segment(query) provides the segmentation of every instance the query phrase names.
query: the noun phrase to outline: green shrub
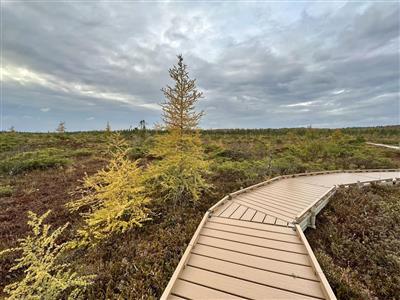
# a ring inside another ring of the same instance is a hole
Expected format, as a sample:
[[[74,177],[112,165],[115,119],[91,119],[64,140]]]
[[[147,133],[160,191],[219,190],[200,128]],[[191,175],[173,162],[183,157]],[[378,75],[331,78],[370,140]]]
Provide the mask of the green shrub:
[[[268,174],[268,167],[266,162],[262,161],[227,161],[223,162],[217,162],[213,163],[211,170],[213,175],[213,181],[218,183],[218,189],[225,193],[234,191],[241,187],[245,187],[252,184],[265,179]]]
[[[0,197],[8,197],[12,195],[13,190],[11,186],[7,185],[4,185],[0,186]]]
[[[272,173],[275,174],[286,174],[301,173],[305,171],[306,169],[305,165],[302,162],[298,157],[292,155],[288,155],[283,157],[282,157],[272,160]]]
[[[381,156],[379,156],[374,152],[370,150],[356,150],[352,155],[352,156],[347,158],[347,159],[344,163],[355,166],[355,168],[365,169],[384,168],[389,168],[392,166],[392,162],[388,159]]]
[[[0,162],[0,172],[4,173],[8,173],[12,175],[36,169],[44,169],[58,167],[68,164],[71,161],[62,155],[63,152],[59,150],[51,148],[30,152],[19,153],[11,157]]]
[[[147,155],[148,151],[148,150],[143,147],[137,146],[132,148],[131,148],[127,154],[129,159],[136,160],[142,158],[143,158]]]
[[[70,152],[68,156],[73,157],[80,157],[91,156],[93,153],[93,151],[89,149],[85,148],[81,148],[83,149],[78,149]]]

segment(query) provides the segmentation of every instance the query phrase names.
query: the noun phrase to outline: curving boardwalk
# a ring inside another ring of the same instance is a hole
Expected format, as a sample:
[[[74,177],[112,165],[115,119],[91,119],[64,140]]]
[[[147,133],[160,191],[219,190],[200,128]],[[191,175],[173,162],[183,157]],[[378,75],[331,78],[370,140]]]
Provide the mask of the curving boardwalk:
[[[353,184],[368,184],[372,182],[396,182],[400,177],[400,170],[364,170],[360,171],[338,171],[309,173],[278,177],[233,193],[225,197],[208,210],[197,229],[161,298],[162,299],[336,299],[303,233],[307,227],[315,227],[315,217],[335,192],[338,186],[347,186]]]

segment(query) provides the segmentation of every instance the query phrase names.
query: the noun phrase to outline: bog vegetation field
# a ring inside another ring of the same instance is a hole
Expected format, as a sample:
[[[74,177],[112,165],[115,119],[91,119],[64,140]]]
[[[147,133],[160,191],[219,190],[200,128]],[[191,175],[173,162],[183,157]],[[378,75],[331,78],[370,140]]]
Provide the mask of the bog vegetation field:
[[[91,299],[110,298],[155,298],[160,296],[205,210],[227,193],[276,175],[321,170],[372,168],[400,168],[400,155],[397,151],[365,145],[365,141],[393,144],[397,143],[400,135],[400,127],[349,129],[335,130],[305,129],[255,130],[225,130],[200,132],[206,159],[210,164],[206,180],[211,187],[202,193],[197,202],[164,202],[161,195],[152,195],[154,200],[148,204],[149,214],[142,227],[135,227],[100,242],[98,246],[83,250],[79,248],[65,253],[59,260],[71,263],[71,268],[81,275],[96,275],[93,283],[86,288],[85,296]],[[0,167],[1,176],[0,203],[0,250],[18,246],[17,240],[30,234],[27,211],[32,211],[40,215],[51,209],[50,214],[45,221],[54,229],[69,222],[70,226],[65,229],[58,239],[62,241],[70,241],[85,223],[78,212],[70,212],[65,205],[77,197],[76,190],[81,184],[85,174],[92,175],[107,165],[110,159],[108,143],[113,134],[108,132],[61,133],[60,134],[4,133],[0,135],[1,158]],[[155,138],[160,132],[145,130],[121,131],[121,135],[128,144],[128,156],[131,161],[139,160],[144,169],[157,159],[151,153]],[[0,267],[1,288],[21,278],[23,270],[9,271],[17,254],[13,253],[2,259]],[[344,268],[351,286],[358,286],[357,282],[352,281],[355,276],[344,261],[333,272],[335,286],[343,281],[335,272]],[[323,259],[323,266],[331,264],[331,259],[318,252]],[[322,242],[315,242],[318,248],[329,253]],[[321,229],[315,234],[324,235]],[[377,273],[370,276],[381,276]],[[346,210],[342,203],[341,209]]]
[[[338,299],[400,299],[400,225],[400,186],[387,186],[373,185],[359,189],[355,187],[348,189],[343,189],[338,192],[318,217],[318,230],[307,230],[307,237],[326,276],[336,294]]]

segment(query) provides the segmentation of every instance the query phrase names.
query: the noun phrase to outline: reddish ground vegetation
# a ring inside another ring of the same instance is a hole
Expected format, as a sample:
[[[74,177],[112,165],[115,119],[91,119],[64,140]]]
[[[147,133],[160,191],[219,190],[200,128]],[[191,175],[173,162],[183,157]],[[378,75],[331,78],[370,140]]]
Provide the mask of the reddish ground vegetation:
[[[308,229],[306,235],[326,276],[338,298],[339,299],[400,299],[400,185],[392,186],[374,185],[360,189],[356,187],[340,190],[333,198],[328,205],[317,218],[317,230]]]
[[[40,170],[36,170],[22,174],[13,177],[11,184],[15,188],[11,196],[0,198],[0,249],[4,249],[16,246],[18,239],[24,237],[28,231],[27,220],[27,212],[30,210],[36,213],[42,214],[51,208],[52,212],[47,220],[54,228],[61,226],[68,222],[74,227],[78,224],[79,220],[76,215],[71,215],[65,207],[64,204],[71,200],[70,192],[74,190],[86,172],[90,174],[95,172],[106,164],[103,160],[88,158],[83,158],[77,160],[71,165],[56,169]],[[0,278],[5,279],[0,281],[0,290],[3,290],[4,285],[8,284],[11,278],[8,271],[12,264],[12,257],[10,256],[0,264]]]

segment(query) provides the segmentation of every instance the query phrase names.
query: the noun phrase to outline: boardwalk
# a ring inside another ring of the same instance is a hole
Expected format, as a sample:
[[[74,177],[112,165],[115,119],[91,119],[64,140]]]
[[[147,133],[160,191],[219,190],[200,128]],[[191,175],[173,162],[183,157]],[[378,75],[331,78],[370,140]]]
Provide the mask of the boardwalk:
[[[315,216],[326,204],[338,186],[346,186],[352,184],[366,184],[376,181],[392,181],[400,177],[399,170],[371,170],[367,171],[342,171],[311,173],[288,176],[281,176],[228,195],[211,208],[205,215],[187,248],[161,299],[336,299],[303,233],[307,227],[315,227]]]
[[[388,148],[398,150],[400,150],[400,146],[396,146],[392,145],[381,144],[375,143],[367,142],[368,145],[371,145],[375,146]]]

